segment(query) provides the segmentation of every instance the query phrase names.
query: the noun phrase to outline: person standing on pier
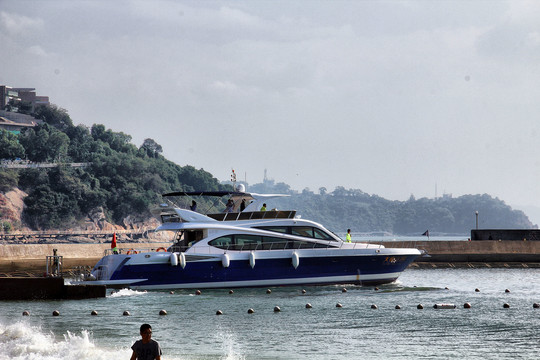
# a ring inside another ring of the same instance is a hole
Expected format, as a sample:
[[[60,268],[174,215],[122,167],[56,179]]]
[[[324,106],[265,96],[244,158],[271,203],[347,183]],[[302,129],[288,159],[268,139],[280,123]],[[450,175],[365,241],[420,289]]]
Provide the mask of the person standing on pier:
[[[116,241],[116,234],[114,231],[112,240],[111,245],[111,247],[113,254],[118,254],[118,249]]]
[[[132,355],[130,360],[161,360],[162,351],[158,342],[152,339],[152,329],[151,325],[147,324],[143,324],[140,328],[140,334],[142,338],[141,340],[137,340],[131,347],[133,351]]]

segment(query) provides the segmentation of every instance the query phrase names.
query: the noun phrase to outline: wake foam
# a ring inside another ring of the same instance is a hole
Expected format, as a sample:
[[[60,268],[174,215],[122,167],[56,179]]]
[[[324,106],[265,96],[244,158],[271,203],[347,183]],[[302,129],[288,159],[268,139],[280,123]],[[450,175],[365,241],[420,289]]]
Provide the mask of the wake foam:
[[[89,331],[83,330],[78,334],[72,333],[68,331],[63,335],[64,339],[57,342],[53,333],[44,333],[41,328],[20,322],[6,326],[2,325],[2,330],[0,330],[0,360],[6,360],[10,359],[19,360],[27,359],[38,360],[55,360],[59,359],[78,360],[102,360],[116,358],[129,358],[131,351],[129,348],[123,349],[107,349],[96,347]]]

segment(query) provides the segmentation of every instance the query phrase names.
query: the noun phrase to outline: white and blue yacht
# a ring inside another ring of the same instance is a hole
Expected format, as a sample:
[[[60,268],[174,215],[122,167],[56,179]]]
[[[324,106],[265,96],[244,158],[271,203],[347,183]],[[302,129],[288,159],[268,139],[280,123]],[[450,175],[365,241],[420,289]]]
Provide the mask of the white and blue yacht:
[[[295,211],[260,211],[262,204],[279,195],[266,195],[247,193],[242,188],[235,192],[180,192],[164,194],[165,198],[176,196],[188,197],[199,196],[225,196],[233,202],[232,212],[223,212],[206,215],[170,204],[163,204],[153,213],[162,223],[155,231],[174,231],[174,243],[165,251],[131,251],[119,254],[107,253],[94,267],[86,283],[103,284],[112,287],[129,287],[133,289],[159,290],[163,289],[264,287],[294,285],[348,284],[373,285],[393,282],[421,252],[417,249],[401,248],[386,248],[381,245],[345,241],[318,223],[300,218]],[[242,200],[248,205],[240,212]]]

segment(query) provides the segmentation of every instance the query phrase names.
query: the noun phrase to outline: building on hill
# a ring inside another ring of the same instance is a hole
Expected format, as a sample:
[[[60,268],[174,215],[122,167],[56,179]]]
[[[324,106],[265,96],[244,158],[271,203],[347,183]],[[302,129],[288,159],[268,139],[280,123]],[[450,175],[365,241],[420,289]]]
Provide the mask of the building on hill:
[[[50,104],[48,96],[40,96],[36,95],[35,88],[15,88],[8,86],[4,85],[0,85],[0,110],[6,110],[6,107],[11,104],[20,104],[22,101],[31,105],[31,111],[33,112],[37,106]],[[11,110],[17,111],[17,108],[12,108]]]
[[[0,110],[4,110],[10,101],[18,102],[20,99],[18,95],[18,92],[11,87],[4,85],[0,85]]]
[[[6,130],[11,132],[17,134],[24,128],[33,127],[40,124],[44,121],[36,119],[29,115],[21,114],[7,111],[3,110],[0,110],[0,129]]]

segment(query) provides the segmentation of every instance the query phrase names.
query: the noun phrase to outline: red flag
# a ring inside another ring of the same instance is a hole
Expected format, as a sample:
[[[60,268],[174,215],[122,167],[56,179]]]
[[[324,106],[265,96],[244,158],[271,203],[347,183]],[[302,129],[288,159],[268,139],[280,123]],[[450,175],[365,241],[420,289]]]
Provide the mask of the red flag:
[[[113,249],[117,247],[116,240],[116,234],[114,231],[112,240],[111,245],[111,249]]]

